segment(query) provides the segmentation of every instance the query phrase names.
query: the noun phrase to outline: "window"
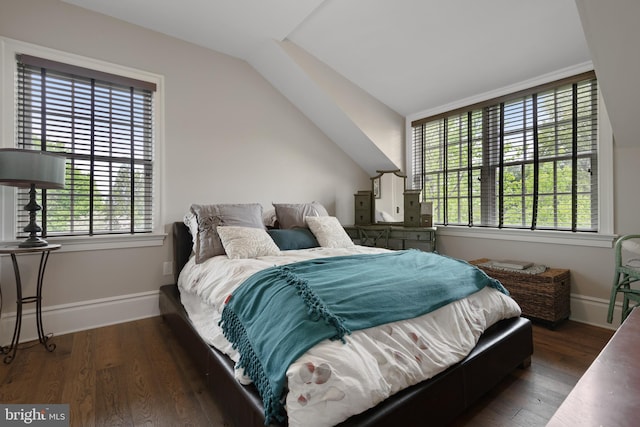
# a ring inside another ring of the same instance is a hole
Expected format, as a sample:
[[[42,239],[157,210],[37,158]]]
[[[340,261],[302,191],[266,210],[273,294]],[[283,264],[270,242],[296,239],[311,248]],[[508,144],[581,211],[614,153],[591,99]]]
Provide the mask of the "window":
[[[595,73],[589,72],[469,107],[412,122],[412,150],[413,188],[422,189],[423,200],[433,202],[434,223],[478,227],[597,232],[598,228],[598,93]]]
[[[74,236],[106,234],[145,233],[153,231],[154,145],[153,124],[155,83],[142,81],[27,55],[17,55],[17,139],[19,148],[48,151],[62,154],[67,157],[65,190],[41,190],[42,215],[40,221],[44,236]],[[18,194],[16,232],[18,238],[26,235],[22,230],[29,220],[28,215],[22,208],[28,201],[28,191],[19,190]]]

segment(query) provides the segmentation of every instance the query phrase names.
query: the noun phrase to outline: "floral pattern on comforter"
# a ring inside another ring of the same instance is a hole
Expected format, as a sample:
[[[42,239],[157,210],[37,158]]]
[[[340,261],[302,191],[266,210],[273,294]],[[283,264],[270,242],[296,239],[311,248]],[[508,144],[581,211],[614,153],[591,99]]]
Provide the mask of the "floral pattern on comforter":
[[[347,343],[325,340],[308,351],[289,367],[287,374],[288,393],[286,399],[288,422],[291,427],[302,426],[317,427],[334,425],[377,404],[400,390],[424,380],[430,378],[466,357],[484,330],[501,319],[520,315],[520,308],[511,298],[491,288],[486,289],[420,317],[355,332],[347,338]],[[218,324],[226,297],[241,283],[252,274],[262,269],[318,257],[381,252],[385,249],[357,247],[350,249],[318,248],[283,252],[280,256],[261,257],[256,259],[229,260],[224,254],[197,265],[191,260],[183,270],[178,283],[183,303],[195,326],[208,342],[237,361],[239,356],[222,334]],[[250,381],[239,372],[235,373],[239,381],[246,384]]]

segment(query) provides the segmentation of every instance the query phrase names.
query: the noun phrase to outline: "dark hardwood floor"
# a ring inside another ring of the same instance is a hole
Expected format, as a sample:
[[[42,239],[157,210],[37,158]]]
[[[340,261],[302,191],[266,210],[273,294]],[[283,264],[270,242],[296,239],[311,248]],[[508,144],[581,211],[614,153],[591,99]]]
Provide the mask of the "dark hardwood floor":
[[[614,331],[567,320],[553,331],[534,324],[534,352],[531,366],[526,369],[517,369],[469,410],[455,421],[454,426],[475,426],[484,427],[513,426],[522,427],[545,426],[565,398],[611,337]]]
[[[9,366],[0,362],[0,403],[69,403],[72,426],[225,426],[220,410],[194,369],[186,352],[178,346],[171,332],[159,316],[147,319],[54,337],[52,341],[58,346],[53,353],[47,353],[41,345],[25,344],[19,349],[15,360]],[[612,331],[567,320],[553,331],[534,325],[534,354],[530,368],[517,370],[454,422],[454,426],[520,426],[525,427],[544,426],[566,396],[612,335]]]

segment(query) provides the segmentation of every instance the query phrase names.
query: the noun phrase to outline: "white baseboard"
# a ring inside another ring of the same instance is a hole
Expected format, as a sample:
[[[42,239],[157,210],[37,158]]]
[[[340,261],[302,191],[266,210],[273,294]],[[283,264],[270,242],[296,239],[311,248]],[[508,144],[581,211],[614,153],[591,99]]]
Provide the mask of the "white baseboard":
[[[45,334],[52,333],[54,336],[126,322],[159,315],[159,290],[133,294],[48,307],[44,307],[42,312],[43,326]],[[30,303],[31,308],[23,311],[20,342],[27,342],[37,339],[35,307]],[[16,318],[16,311],[4,313],[0,319],[0,344],[5,345],[10,344],[14,329]]]
[[[609,301],[604,299],[572,294],[570,298],[571,312],[570,319],[575,321],[592,325],[608,329],[616,329],[620,325],[621,311],[621,304],[617,303],[614,309],[612,324],[607,323],[607,318]]]
[[[158,306],[159,296],[159,291],[147,292],[49,307],[43,309],[43,324],[45,333],[51,333],[55,336],[160,315]],[[571,320],[609,329],[615,329],[619,326],[621,310],[620,305],[616,305],[614,312],[614,320],[612,324],[606,322],[609,301],[601,299],[571,294]],[[23,310],[23,322],[21,330],[20,342],[25,342],[37,339],[37,334],[35,316],[35,309]],[[2,315],[0,319],[0,343],[5,346],[10,343],[14,328],[17,313],[13,311]]]

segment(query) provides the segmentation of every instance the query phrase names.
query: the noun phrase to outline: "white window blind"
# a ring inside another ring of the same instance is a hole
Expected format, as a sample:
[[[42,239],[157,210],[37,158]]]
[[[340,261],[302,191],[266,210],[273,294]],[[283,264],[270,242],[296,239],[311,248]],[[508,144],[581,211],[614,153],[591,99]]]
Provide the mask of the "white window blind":
[[[473,106],[414,121],[412,125],[413,138],[412,143],[413,188],[423,189],[423,200],[433,202],[435,224],[571,231],[598,231],[598,198],[597,141],[598,129],[597,82],[593,71]]]
[[[137,233],[151,232],[153,227],[153,99],[155,84],[26,55],[18,55],[17,126],[18,147],[26,149],[49,151],[61,154],[67,158],[65,190],[39,190],[40,202],[43,209],[40,221],[44,236],[56,236]],[[28,199],[28,192],[20,190],[18,196],[16,233],[19,238],[25,234],[22,230],[29,220],[28,213],[22,210]]]

